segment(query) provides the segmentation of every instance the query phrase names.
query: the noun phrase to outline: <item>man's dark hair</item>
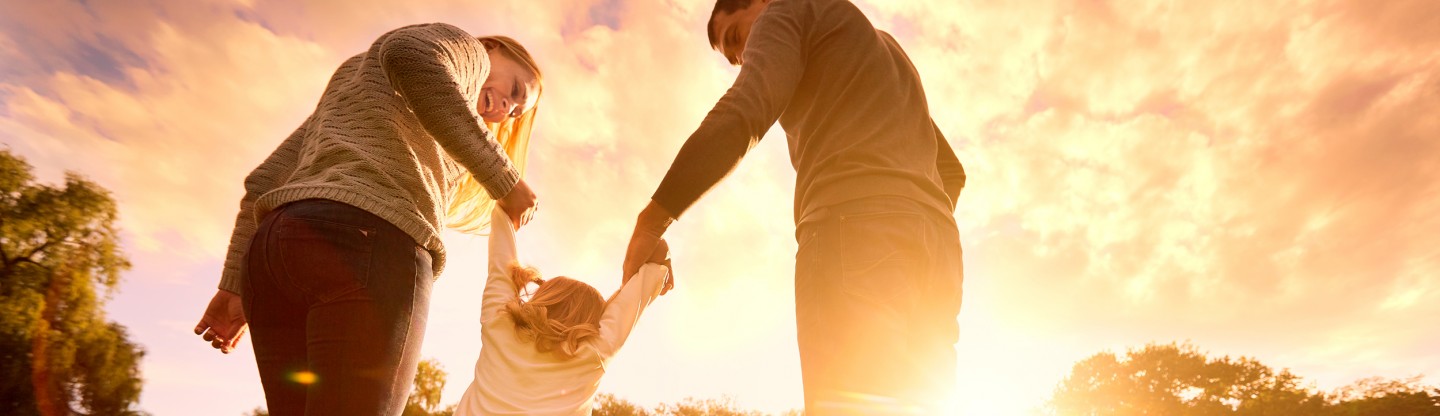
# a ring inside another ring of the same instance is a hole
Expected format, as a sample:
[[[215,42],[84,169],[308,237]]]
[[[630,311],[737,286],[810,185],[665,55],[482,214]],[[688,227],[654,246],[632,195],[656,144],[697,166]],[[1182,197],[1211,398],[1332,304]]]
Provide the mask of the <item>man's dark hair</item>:
[[[714,26],[715,18],[718,14],[724,13],[731,14],[750,6],[751,0],[717,0],[713,10],[707,23],[707,33],[709,42],[713,49],[718,49],[718,41]]]

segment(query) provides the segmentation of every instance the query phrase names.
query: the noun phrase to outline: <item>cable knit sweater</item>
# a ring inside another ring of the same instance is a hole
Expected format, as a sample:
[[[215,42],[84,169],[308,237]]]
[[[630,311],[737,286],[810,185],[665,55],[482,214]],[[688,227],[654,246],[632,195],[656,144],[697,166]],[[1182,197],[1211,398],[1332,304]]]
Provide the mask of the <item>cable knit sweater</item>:
[[[271,210],[289,202],[313,198],[329,199],[359,207],[392,223],[432,253],[436,276],[443,270],[445,255],[439,233],[454,187],[468,170],[496,200],[510,192],[520,175],[483,123],[476,109],[491,64],[480,40],[453,26],[439,23],[403,27],[380,36],[367,51],[348,59],[335,71],[314,113],[247,177],[219,288],[237,293],[242,292],[245,256],[260,219]]]

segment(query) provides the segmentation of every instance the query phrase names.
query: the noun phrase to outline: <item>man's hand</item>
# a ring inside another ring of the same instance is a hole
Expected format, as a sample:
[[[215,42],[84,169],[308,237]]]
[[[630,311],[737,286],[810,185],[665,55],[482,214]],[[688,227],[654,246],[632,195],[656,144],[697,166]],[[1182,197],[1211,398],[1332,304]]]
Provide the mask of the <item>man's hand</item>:
[[[508,194],[496,201],[497,205],[508,215],[517,230],[531,220],[538,207],[537,197],[525,181],[521,178]]]
[[[207,307],[202,318],[194,329],[195,335],[201,335],[203,340],[210,342],[212,347],[227,354],[236,348],[247,329],[248,325],[244,313],[241,298],[238,294],[221,289],[217,291]]]
[[[622,283],[629,280],[646,263],[653,257],[663,241],[661,237],[670,224],[674,221],[669,212],[652,200],[637,218],[637,222],[629,244],[623,265],[623,274]],[[673,281],[667,281],[666,292],[673,286]],[[668,244],[666,247],[664,256],[668,257]]]

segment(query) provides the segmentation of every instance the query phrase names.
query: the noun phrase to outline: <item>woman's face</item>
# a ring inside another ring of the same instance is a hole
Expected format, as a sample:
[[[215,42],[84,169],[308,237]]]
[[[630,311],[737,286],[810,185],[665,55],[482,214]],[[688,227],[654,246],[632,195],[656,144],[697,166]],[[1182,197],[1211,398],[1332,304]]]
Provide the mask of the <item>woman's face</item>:
[[[538,95],[538,83],[534,74],[529,71],[525,65],[517,61],[499,48],[488,48],[489,59],[491,64],[489,76],[482,86],[480,99],[477,105],[479,113],[485,121],[493,123],[500,122],[510,117],[517,117],[534,106]]]

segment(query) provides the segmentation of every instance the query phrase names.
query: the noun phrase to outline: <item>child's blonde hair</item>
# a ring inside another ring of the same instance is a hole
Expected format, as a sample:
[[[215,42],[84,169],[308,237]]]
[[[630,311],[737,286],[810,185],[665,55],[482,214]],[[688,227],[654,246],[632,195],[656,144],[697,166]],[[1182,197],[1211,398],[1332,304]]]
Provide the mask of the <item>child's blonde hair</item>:
[[[523,178],[528,157],[528,146],[537,111],[539,98],[543,91],[543,75],[533,57],[520,43],[510,37],[495,35],[476,38],[488,49],[498,49],[524,66],[534,75],[537,86],[536,104],[518,116],[495,123],[485,122],[486,127],[491,131],[516,170]],[[472,172],[467,171],[456,185],[446,212],[446,226],[465,233],[478,234],[489,228],[489,211],[495,206],[495,201],[474,177]]]
[[[513,301],[505,306],[505,310],[514,320],[517,330],[517,335],[526,340],[533,340],[539,352],[554,352],[566,358],[574,357],[583,342],[598,335],[600,320],[604,310],[605,300],[598,291],[586,283],[563,276],[549,279],[541,279],[539,273],[533,268],[516,265],[511,270],[518,289],[529,283],[537,283],[538,287],[528,301],[520,300]]]

